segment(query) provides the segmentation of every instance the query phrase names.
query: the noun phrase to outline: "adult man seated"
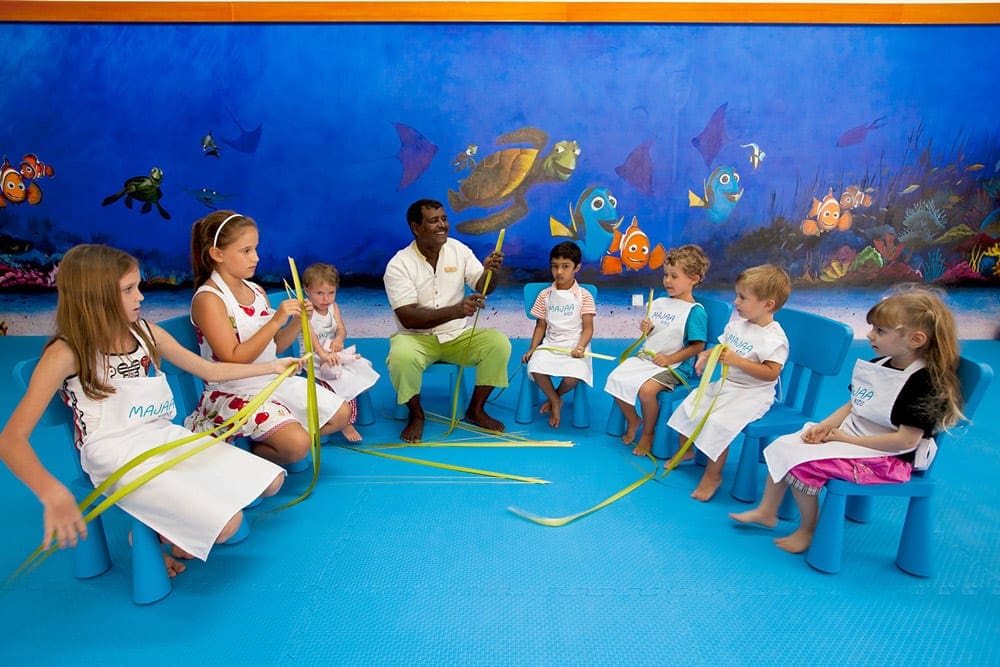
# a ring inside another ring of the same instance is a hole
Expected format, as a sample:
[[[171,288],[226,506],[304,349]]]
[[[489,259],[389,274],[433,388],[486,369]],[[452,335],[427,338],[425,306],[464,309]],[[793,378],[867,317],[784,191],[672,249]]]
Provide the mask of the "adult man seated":
[[[400,436],[404,442],[420,442],[426,419],[420,401],[423,371],[438,360],[476,367],[475,387],[465,414],[465,421],[489,430],[504,431],[504,424],[488,415],[484,409],[486,401],[494,387],[507,387],[507,366],[512,346],[506,336],[496,329],[467,328],[467,318],[483,307],[486,276],[492,274],[486,294],[496,287],[502,262],[502,253],[490,253],[481,264],[467,245],[449,238],[449,224],[442,204],[436,200],[420,199],[407,209],[407,221],[414,236],[412,243],[395,254],[385,267],[384,282],[388,299],[397,319],[398,332],[390,337],[390,349],[387,363],[391,382],[397,392],[397,403],[408,405],[409,419]],[[465,296],[466,285],[474,290],[473,294]]]

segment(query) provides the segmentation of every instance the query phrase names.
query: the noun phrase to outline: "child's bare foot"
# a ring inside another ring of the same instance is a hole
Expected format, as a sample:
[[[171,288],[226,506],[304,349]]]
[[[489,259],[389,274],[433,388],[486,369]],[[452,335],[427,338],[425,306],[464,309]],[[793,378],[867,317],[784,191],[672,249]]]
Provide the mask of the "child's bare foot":
[[[165,552],[163,556],[166,569],[169,578],[174,578],[180,573],[186,570],[186,565],[182,562],[178,560]]]
[[[633,455],[638,456],[646,456],[650,451],[652,443],[652,434],[643,433],[640,437],[635,447],[632,452]]]
[[[416,443],[421,442],[425,419],[423,412],[416,414],[411,411],[406,425],[401,433],[401,439],[403,442]]]
[[[549,400],[545,400],[541,405],[539,411],[540,414],[546,414],[550,413],[551,409],[551,404]]]
[[[729,513],[729,517],[735,521],[745,524],[754,524],[769,528],[777,526],[778,520],[776,515],[769,515],[763,512],[758,508],[753,508],[755,509],[739,513]]]
[[[361,442],[363,438],[361,434],[358,432],[354,426],[349,424],[344,428],[341,432],[344,436],[349,442],[354,443]]]
[[[714,475],[706,472],[702,477],[698,485],[689,497],[705,502],[710,500],[721,485],[722,481],[721,475]]]
[[[791,553],[804,553],[809,547],[814,534],[800,529],[785,537],[775,539],[775,544],[780,548]]]
[[[563,405],[563,402],[561,398],[557,398],[556,401],[549,400],[544,403],[540,412],[549,412],[549,418],[548,422],[551,428],[559,428],[561,421],[561,409]],[[543,409],[547,407],[547,411]]]
[[[626,429],[622,436],[622,441],[624,445],[631,445],[635,441],[635,437],[642,422],[638,419],[632,420],[626,417]]]
[[[194,555],[187,552],[176,545],[170,544],[170,555],[175,558],[186,559],[193,559]]]

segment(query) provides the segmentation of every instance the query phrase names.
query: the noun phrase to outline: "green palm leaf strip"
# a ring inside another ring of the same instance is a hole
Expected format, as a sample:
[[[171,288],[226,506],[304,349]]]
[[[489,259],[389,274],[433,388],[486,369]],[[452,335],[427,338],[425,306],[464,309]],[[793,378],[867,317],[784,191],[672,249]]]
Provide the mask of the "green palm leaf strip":
[[[652,479],[657,478],[656,468],[651,472],[597,504],[583,511],[563,517],[541,517],[512,506],[507,508],[511,512],[537,524],[549,527],[560,527],[593,513],[613,503],[634,491]],[[659,477],[661,479],[670,473],[679,463],[684,454],[689,450],[702,430],[715,404],[718,392],[713,399],[693,432],[674,456],[667,464],[664,471]],[[721,345],[713,349],[709,357],[695,400],[697,404],[710,381],[711,376],[725,347]],[[722,381],[724,384],[728,371],[728,366],[722,365]],[[655,458],[648,452],[646,456],[655,463]]]

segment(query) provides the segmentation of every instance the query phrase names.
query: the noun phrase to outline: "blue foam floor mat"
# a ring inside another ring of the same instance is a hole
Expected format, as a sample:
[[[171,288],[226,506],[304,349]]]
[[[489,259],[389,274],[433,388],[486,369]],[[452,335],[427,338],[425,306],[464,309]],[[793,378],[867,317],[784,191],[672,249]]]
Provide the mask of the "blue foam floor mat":
[[[872,522],[846,529],[843,571],[824,575],[772,545],[773,535],[791,531],[785,521],[774,531],[735,525],[726,513],[748,507],[728,495],[737,457],[731,455],[723,488],[709,504],[688,498],[702,469],[689,465],[572,524],[557,528],[538,526],[507,511],[511,505],[542,516],[563,516],[588,508],[643,476],[653,465],[603,432],[611,400],[599,390],[610,364],[596,361],[590,429],[550,429],[540,417],[528,427],[513,423],[519,378],[488,409],[512,429],[540,440],[572,440],[573,448],[496,448],[408,447],[391,453],[546,479],[545,486],[480,477],[385,459],[335,446],[324,446],[320,481],[309,500],[277,514],[267,510],[298,495],[309,483],[309,473],[292,474],[280,495],[247,512],[254,521],[248,541],[214,549],[207,563],[192,561],[163,601],[143,608],[131,604],[126,520],[117,509],[106,515],[114,568],[94,580],[73,579],[68,554],[62,551],[0,592],[0,665],[117,663],[346,664],[520,665],[525,664],[997,664],[1000,660],[996,633],[1000,616],[1000,491],[994,481],[1000,469],[999,425],[991,406],[1000,405],[1000,386],[991,386],[974,429],[941,456],[935,468],[935,576],[924,580],[905,575],[893,565],[905,500],[877,498]],[[0,472],[0,501],[5,509],[4,549],[0,553],[0,577],[11,573],[39,541],[41,508],[6,470]],[[377,424],[360,428],[367,445],[397,442],[402,423],[392,419],[393,396],[385,378],[375,389]],[[38,350],[41,338],[0,342],[0,376],[7,378],[15,361]],[[967,341],[964,352],[999,366],[1000,341]],[[451,405],[446,386],[425,388],[425,407],[443,412]],[[0,419],[5,419],[17,398],[9,382],[0,382]],[[367,358],[384,360],[387,340],[360,340]],[[35,442],[45,462],[60,472],[58,460],[41,432]],[[828,390],[830,409],[843,400],[846,374]],[[624,342],[601,339],[594,351],[616,353]],[[855,341],[849,361],[869,353],[865,341]],[[430,424],[424,440],[433,441],[445,426]],[[515,340],[513,358],[519,358],[528,341]]]

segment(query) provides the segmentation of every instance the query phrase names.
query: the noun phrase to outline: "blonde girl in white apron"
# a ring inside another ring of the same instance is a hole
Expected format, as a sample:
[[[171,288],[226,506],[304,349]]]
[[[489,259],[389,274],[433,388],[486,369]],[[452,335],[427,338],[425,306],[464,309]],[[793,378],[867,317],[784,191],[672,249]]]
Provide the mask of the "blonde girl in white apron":
[[[817,494],[828,479],[835,478],[862,484],[902,483],[910,479],[912,469],[926,469],[937,451],[931,435],[941,425],[954,424],[961,415],[957,375],[958,352],[953,317],[934,292],[920,288],[887,298],[868,312],[868,320],[873,326],[867,337],[877,353],[888,355],[873,362],[857,360],[852,376],[850,401],[820,423],[807,423],[799,432],[780,437],[763,450],[769,474],[761,504],[752,511],[729,515],[739,522],[776,526],[777,510],[787,486],[791,486],[802,517],[800,527],[789,536],[775,540],[780,548],[797,553],[807,550],[818,518]]]
[[[561,420],[562,397],[582,381],[591,387],[593,383],[592,358],[585,354],[589,352],[596,309],[592,295],[581,287],[573,277],[580,268],[580,250],[571,242],[562,242],[554,247],[550,255],[550,266],[554,280],[553,284],[540,292],[530,312],[537,319],[529,349],[521,359],[527,364],[527,371],[547,398],[539,412],[549,414],[549,425],[557,429]],[[569,353],[538,349],[543,347],[569,349]],[[552,375],[563,379],[557,388],[551,380]]]
[[[236,379],[261,374],[272,376],[298,360],[286,359],[255,365],[209,363],[187,350],[163,329],[140,320],[139,264],[127,253],[101,245],[80,245],[67,252],[60,264],[55,335],[41,355],[26,392],[0,434],[0,459],[37,495],[44,509],[43,545],[55,540],[61,547],[73,546],[88,533],[73,494],[47,471],[32,451],[28,438],[56,391],[73,411],[81,463],[95,485],[140,453],[192,433],[171,422],[176,409],[170,389],[156,362],[160,355],[185,371],[210,380]],[[276,494],[285,476],[282,468],[225,443],[218,443],[156,476],[119,501],[120,507],[152,528],[184,555],[205,559],[213,545],[234,535],[242,520],[242,508],[258,496]],[[112,492],[161,463],[202,443],[195,442],[151,459],[136,467],[110,488]],[[164,554],[170,577],[185,569],[183,564]]]
[[[195,268],[195,283],[198,287],[192,302],[192,320],[197,332],[202,357],[213,360],[245,362],[270,360],[293,343],[301,329],[295,319],[312,309],[307,301],[305,312],[296,299],[286,299],[272,309],[262,288],[250,281],[257,264],[258,230],[252,219],[230,211],[217,211],[195,222],[192,232],[192,263]],[[280,464],[292,464],[309,455],[311,439],[304,426],[307,422],[307,378],[296,376],[286,380],[245,425],[238,435],[251,438],[253,453]],[[198,407],[185,421],[185,426],[196,431],[205,430],[235,413],[268,382],[268,377],[207,384]],[[350,423],[350,406],[327,388],[317,386],[316,390],[318,418],[321,436],[338,431]]]

